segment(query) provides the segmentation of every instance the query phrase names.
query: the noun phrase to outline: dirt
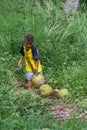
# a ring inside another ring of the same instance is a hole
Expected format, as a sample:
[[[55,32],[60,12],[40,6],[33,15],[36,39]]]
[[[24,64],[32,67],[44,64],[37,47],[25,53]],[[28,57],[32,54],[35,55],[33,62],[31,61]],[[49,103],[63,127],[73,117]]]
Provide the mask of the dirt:
[[[52,107],[51,107],[50,111],[52,116],[58,120],[61,120],[75,118],[77,119],[82,118],[87,119],[87,111],[85,110],[81,111],[83,110],[79,110],[83,108],[78,108],[76,104],[75,103],[67,102],[65,103],[59,103]]]

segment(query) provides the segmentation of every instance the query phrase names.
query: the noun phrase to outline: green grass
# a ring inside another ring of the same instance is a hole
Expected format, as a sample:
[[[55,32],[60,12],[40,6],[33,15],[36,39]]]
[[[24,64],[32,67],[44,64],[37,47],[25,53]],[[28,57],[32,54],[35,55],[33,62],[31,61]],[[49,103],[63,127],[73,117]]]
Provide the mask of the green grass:
[[[22,130],[20,129],[27,130],[43,130],[48,127],[51,130],[87,130],[87,121],[82,119],[76,119],[75,117],[72,119],[63,121],[62,125],[60,125],[58,120],[54,119],[54,118],[50,113],[50,107],[54,105],[55,103],[48,99],[42,97],[37,94],[35,89],[31,90],[30,92],[22,88],[17,88],[14,83],[21,82],[25,82],[25,73],[24,62],[23,64],[23,68],[18,68],[17,64],[19,57],[19,50],[25,34],[28,33],[33,33],[35,38],[35,43],[38,47],[40,55],[41,62],[43,67],[43,71],[45,78],[46,82],[54,88],[67,88],[71,94],[70,99],[73,102],[77,103],[80,109],[84,112],[85,108],[81,108],[81,104],[78,103],[87,97],[87,49],[87,13],[85,8],[79,7],[78,11],[74,14],[66,14],[63,10],[64,0],[60,1],[53,0],[49,1],[33,0],[32,1],[26,0],[8,0],[8,2],[4,0],[0,2],[0,62],[0,75],[1,73],[0,80],[0,129],[7,130],[15,130],[13,129]],[[59,102],[58,98],[56,102]]]

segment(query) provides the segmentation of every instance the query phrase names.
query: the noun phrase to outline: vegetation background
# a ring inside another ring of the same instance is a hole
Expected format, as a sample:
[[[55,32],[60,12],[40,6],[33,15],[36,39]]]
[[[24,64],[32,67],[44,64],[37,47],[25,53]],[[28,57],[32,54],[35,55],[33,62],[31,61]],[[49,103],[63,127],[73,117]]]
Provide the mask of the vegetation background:
[[[18,68],[17,64],[19,57],[19,51],[25,34],[30,33],[34,34],[35,39],[35,43],[38,47],[39,52],[41,61],[43,66],[43,72],[47,83],[54,88],[67,88],[71,94],[70,99],[78,104],[82,100],[87,98],[87,2],[84,0],[79,2],[79,6],[77,12],[73,13],[73,12],[66,14],[63,9],[65,0],[34,0],[4,0],[0,2],[0,75],[1,73],[0,80],[0,129],[3,130],[44,130],[45,128],[49,128],[49,130],[87,130],[87,120],[78,120],[74,118],[70,120],[65,120],[62,125],[59,125],[57,120],[51,116],[49,109],[52,104],[50,100],[35,94],[35,90],[28,91],[22,88],[17,88],[15,84],[18,82],[25,82],[25,68]],[[86,106],[87,109],[87,103]],[[79,107],[82,108],[82,106]]]

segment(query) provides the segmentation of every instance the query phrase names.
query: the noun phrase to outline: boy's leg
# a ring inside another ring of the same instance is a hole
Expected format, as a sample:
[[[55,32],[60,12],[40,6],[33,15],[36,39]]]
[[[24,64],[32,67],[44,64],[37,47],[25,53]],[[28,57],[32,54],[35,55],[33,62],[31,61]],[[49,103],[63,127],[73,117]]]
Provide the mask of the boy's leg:
[[[34,73],[32,72],[27,72],[26,74],[26,78],[28,82],[28,89],[31,89],[32,87],[32,78],[34,75]]]
[[[28,89],[31,89],[32,87],[32,80],[28,80]]]

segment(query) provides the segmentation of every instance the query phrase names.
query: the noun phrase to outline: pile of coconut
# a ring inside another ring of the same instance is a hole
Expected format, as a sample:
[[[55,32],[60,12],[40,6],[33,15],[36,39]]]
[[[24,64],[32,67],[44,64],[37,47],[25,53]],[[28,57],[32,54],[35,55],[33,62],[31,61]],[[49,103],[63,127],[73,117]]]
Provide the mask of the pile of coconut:
[[[34,75],[32,81],[34,89],[35,88],[39,90],[39,94],[44,97],[53,96],[60,98],[62,98],[66,96],[68,96],[68,90],[65,88],[59,89],[61,90],[55,89],[54,89],[49,85],[46,83],[45,82],[44,76],[40,74],[36,75]]]

